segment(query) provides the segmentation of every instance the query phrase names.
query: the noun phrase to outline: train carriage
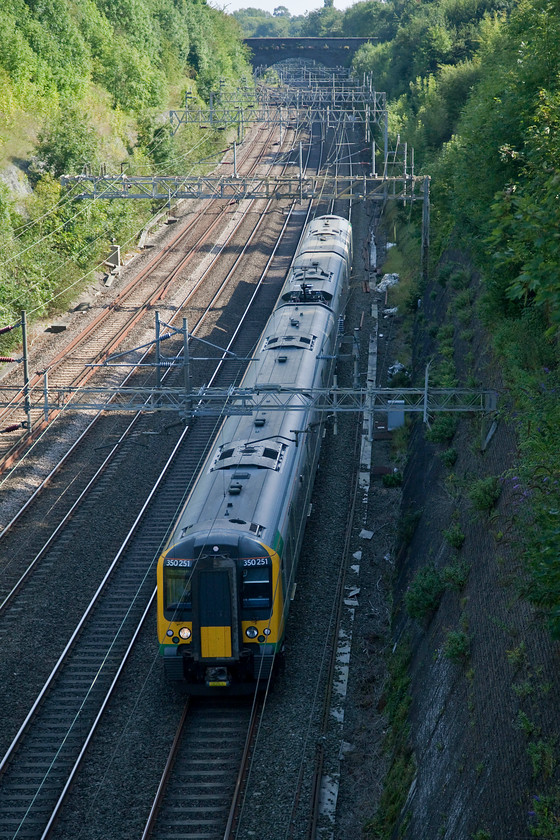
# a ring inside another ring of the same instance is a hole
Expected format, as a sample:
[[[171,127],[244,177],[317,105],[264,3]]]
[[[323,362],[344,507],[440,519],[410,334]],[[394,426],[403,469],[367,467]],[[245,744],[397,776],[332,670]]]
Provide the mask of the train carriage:
[[[321,416],[302,393],[303,409],[282,411],[264,409],[252,416],[231,416],[225,419],[158,563],[158,636],[166,674],[170,680],[182,682],[190,693],[247,693],[266,683],[283,643],[286,621],[322,437]],[[329,385],[332,379],[339,316],[351,266],[351,227],[347,221],[337,216],[322,216],[310,222],[305,229],[277,303],[257,345],[257,351],[243,379],[242,387],[262,391],[291,387],[304,391]]]

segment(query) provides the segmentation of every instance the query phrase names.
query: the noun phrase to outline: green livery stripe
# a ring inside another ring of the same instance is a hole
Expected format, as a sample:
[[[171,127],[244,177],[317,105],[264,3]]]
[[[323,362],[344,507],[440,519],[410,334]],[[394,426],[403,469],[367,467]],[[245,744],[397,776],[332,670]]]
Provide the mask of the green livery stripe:
[[[274,538],[271,544],[271,548],[278,553],[279,556],[282,556],[283,551],[284,541],[282,536],[279,531],[276,531]]]

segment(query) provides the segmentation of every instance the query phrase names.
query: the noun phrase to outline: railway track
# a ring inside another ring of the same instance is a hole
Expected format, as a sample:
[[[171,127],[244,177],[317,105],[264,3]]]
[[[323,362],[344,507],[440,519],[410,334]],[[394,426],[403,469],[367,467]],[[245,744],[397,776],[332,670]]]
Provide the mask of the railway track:
[[[0,837],[46,837],[103,710],[150,607],[153,597],[154,564],[165,540],[169,523],[173,522],[184,495],[197,472],[214,433],[216,419],[202,417],[184,431],[160,478],[92,599],[0,765],[0,772],[3,794],[0,806]],[[247,355],[260,333],[261,322],[278,294],[275,285],[262,284],[263,300],[253,296],[252,305],[262,308],[262,318],[249,316],[247,329],[236,332],[230,348],[240,356]],[[77,535],[86,526],[76,513],[61,539],[51,547],[48,564],[42,563],[41,570],[47,574],[52,566],[65,564],[67,575],[79,575],[80,563],[70,564],[67,559],[69,547],[78,545]],[[31,613],[38,591],[44,590],[45,579],[36,575],[17,598],[18,609],[11,608],[3,620],[4,639],[10,636],[21,615]],[[223,364],[216,378],[216,384],[224,385],[235,381],[239,371]],[[80,510],[87,518],[88,509]]]
[[[0,768],[2,790],[15,795],[7,800],[6,811],[0,804],[0,827],[8,819],[5,837],[47,837],[94,732],[93,725],[97,724],[124,665],[124,652],[130,651],[143,622],[149,614],[152,593],[148,584],[155,560],[165,539],[162,523],[173,522],[178,506],[204,455],[204,443],[194,441],[198,433],[208,441],[214,425],[213,421],[199,418],[182,436],[170,467],[149,504],[137,519],[137,527],[117,554],[117,563],[104,584],[98,587],[100,602],[88,610],[88,618],[79,627],[76,638],[60,658],[60,668],[51,675],[45,695],[32,709],[20,731],[20,738],[10,747]],[[250,353],[260,329],[256,327],[256,333],[239,335],[235,349],[240,357]],[[37,773],[31,787],[24,787],[26,768],[45,768],[47,774]],[[240,371],[230,366],[228,372],[222,368],[220,384],[235,380]],[[259,302],[264,311],[268,311],[276,293],[272,283],[262,291],[270,296],[270,303]],[[65,528],[65,550],[75,542],[73,533]],[[42,589],[39,581],[34,591],[28,590],[29,606]],[[5,624],[4,634],[9,636],[19,621],[14,612],[12,628]],[[110,495],[111,477],[107,486],[98,490],[100,497]],[[19,600],[21,614],[32,608]],[[72,573],[78,575],[84,564],[76,564]],[[180,479],[174,489],[175,470]],[[98,636],[103,636],[100,647],[96,647]],[[36,732],[48,733],[45,741]],[[182,448],[188,452],[183,461]],[[58,685],[62,693],[57,701]],[[170,488],[168,497],[163,485]],[[140,557],[145,546],[148,551]]]
[[[118,348],[148,311],[167,296],[173,284],[200,253],[207,242],[218,239],[217,233],[224,225],[224,217],[230,213],[230,208],[223,202],[214,201],[206,203],[203,207],[140,272],[131,279],[110,304],[102,309],[73,340],[48,362],[48,388],[77,387],[84,385],[96,372],[94,365],[99,364]],[[34,374],[28,385],[29,415],[26,410],[26,390],[20,386],[2,386],[8,404],[0,413],[0,429],[13,429],[0,435],[0,473],[10,467],[32,441],[56,416],[58,412],[53,412],[47,421],[44,416],[44,383],[45,373]],[[250,175],[262,162],[274,133],[270,130],[260,148],[259,154],[255,157],[250,145],[240,158],[240,168]],[[30,418],[31,434],[23,431]]]
[[[130,438],[148,434],[158,434],[151,419],[136,416],[131,422],[123,418],[104,418],[103,422],[111,428],[111,437],[107,443],[107,455],[99,444],[89,453],[87,458],[75,459],[75,465],[67,467],[63,476],[58,474],[58,469],[69,457],[69,452],[64,455],[59,465],[49,472],[30,501],[35,501],[40,489],[48,485],[56,501],[43,504],[44,515],[39,514],[44,526],[37,530],[29,527],[29,519],[37,514],[27,511],[28,503],[10,520],[0,535],[7,560],[3,565],[0,580],[0,613],[5,610],[9,602],[69,519],[88,492],[92,492],[97,481],[98,488],[95,492],[103,494],[112,480],[112,474],[103,479],[113,458],[117,457]],[[247,253],[265,217],[263,212],[247,234],[242,234],[244,243],[231,254],[220,279],[207,279],[218,257],[217,252],[197,281],[179,301],[171,322],[179,320],[184,314],[189,316],[190,331],[194,336],[203,328],[204,318],[218,302],[228,281]],[[279,276],[286,269],[293,247],[289,240],[284,246],[284,255],[280,253]],[[198,374],[200,383],[207,380],[212,372],[201,369]],[[50,522],[54,522],[50,535],[45,537]],[[231,233],[238,229],[243,221],[239,219]],[[87,432],[99,419],[99,415],[88,427]],[[182,345],[175,352],[181,353]],[[78,442],[85,438],[85,431]],[[147,352],[139,361],[147,357]],[[246,354],[251,352],[248,346]]]
[[[188,701],[182,716],[154,802],[141,840],[227,840],[232,837],[237,799],[242,786],[250,748],[261,710],[261,703],[250,698],[234,701],[207,699],[201,702]],[[185,791],[184,778],[192,780]]]
[[[104,478],[112,459],[122,452],[124,444],[133,434],[142,434],[142,427],[153,426],[153,422],[139,414],[130,421],[122,420],[118,426],[113,425],[117,439],[106,454],[98,447],[87,460],[85,465],[79,464],[78,473],[62,477],[56,508],[57,516],[53,516],[55,509],[50,506],[48,519],[57,523],[50,535],[44,542],[38,541],[43,538],[42,528],[35,540],[31,537],[25,505],[0,534],[0,542],[11,542],[11,547],[6,548],[6,555],[11,559],[3,565],[0,581],[0,613],[4,611],[29,574],[68,521],[88,492],[105,493],[112,480],[111,474]],[[171,321],[177,321],[185,314],[189,314],[190,331],[195,337],[201,330],[210,335],[204,321],[218,303],[235,271],[252,246],[253,239],[257,235],[265,214],[259,216],[243,244],[229,260],[218,278],[206,281],[215,260],[209,264],[194,286],[182,299]],[[198,371],[199,384],[207,380],[212,370],[206,366]],[[47,477],[44,484],[50,483],[52,489],[56,489],[57,477],[55,469]],[[16,556],[25,554],[24,569],[16,560]],[[282,274],[287,255],[277,268],[278,277]],[[180,354],[183,348],[180,342],[172,352]],[[250,354],[251,345],[242,350],[246,355]],[[267,299],[264,305],[265,309],[271,306],[271,301]],[[30,552],[33,558],[32,563],[28,562]],[[266,272],[271,261],[272,256],[268,261]],[[288,244],[288,254],[292,250]]]

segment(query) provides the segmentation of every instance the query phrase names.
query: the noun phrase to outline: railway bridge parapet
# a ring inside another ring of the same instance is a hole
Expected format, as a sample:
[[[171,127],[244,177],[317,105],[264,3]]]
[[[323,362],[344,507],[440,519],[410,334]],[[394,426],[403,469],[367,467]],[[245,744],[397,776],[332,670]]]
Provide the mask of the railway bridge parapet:
[[[349,67],[355,52],[364,44],[370,42],[374,43],[377,39],[369,37],[246,37],[243,42],[249,47],[252,55],[251,60],[254,67],[264,65],[268,66],[289,59],[299,59],[312,60],[329,67]]]

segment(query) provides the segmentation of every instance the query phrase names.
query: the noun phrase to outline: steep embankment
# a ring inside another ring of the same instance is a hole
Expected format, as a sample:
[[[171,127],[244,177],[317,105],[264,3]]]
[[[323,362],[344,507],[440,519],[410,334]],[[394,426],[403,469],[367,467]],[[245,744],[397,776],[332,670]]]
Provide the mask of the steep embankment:
[[[85,165],[94,171],[103,166],[109,173],[123,171],[129,174],[182,174],[207,157],[206,166],[211,166],[225,139],[219,132],[191,124],[172,134],[167,110],[183,107],[185,94],[189,92],[191,106],[203,106],[211,91],[240,91],[249,82],[250,72],[236,21],[199,0],[108,0],[50,0],[38,4],[29,0],[5,0],[0,25],[0,326],[18,321],[20,309],[26,309],[31,318],[65,306],[108,251],[111,241],[130,248],[146,220],[158,209],[150,201],[74,202],[72,191],[61,189],[57,178],[64,173],[80,173]],[[12,338],[3,336],[4,347]]]
[[[525,499],[514,469],[518,458],[516,428],[509,414],[510,400],[473,309],[479,286],[477,276],[469,281],[466,270],[459,268],[445,287],[431,283],[422,299],[422,316],[416,326],[416,363],[419,374],[430,355],[437,372],[443,362],[454,364],[458,373],[471,370],[482,387],[498,388],[502,418],[486,450],[481,452],[482,433],[487,434],[478,417],[462,418],[457,425],[435,421],[430,434],[417,424],[413,432],[403,490],[402,541],[395,595],[394,637],[410,656],[410,764],[415,767],[414,782],[399,821],[405,838],[441,837],[456,840],[524,840],[540,829],[538,836],[557,837],[557,824],[547,816],[556,777],[559,696],[558,643],[552,641],[536,612],[522,596],[528,578],[523,568],[515,516]]]

